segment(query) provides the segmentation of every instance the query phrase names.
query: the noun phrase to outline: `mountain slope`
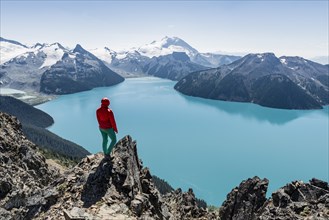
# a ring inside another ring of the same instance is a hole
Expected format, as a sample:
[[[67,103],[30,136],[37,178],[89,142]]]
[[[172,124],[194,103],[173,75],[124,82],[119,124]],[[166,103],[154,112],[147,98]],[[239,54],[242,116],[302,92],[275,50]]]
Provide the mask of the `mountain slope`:
[[[287,109],[304,109],[321,108],[321,105],[301,88],[291,81],[287,76],[279,74],[274,74],[265,76],[258,79],[254,82],[253,87],[254,87],[253,102],[258,103],[259,105],[276,108]]]
[[[100,60],[97,57],[85,50],[79,45],[77,45],[72,53],[65,53],[60,61],[53,65],[47,70],[43,74],[41,78],[40,87],[40,91],[49,94],[65,94],[89,90],[96,87],[116,85],[125,79],[111,70]]]
[[[34,125],[35,126],[44,128],[48,127],[54,123],[54,121],[52,117],[46,113],[15,98],[7,96],[1,96],[0,94],[0,111],[5,112],[14,116],[18,117],[19,121],[24,124]]]
[[[267,53],[263,54],[250,54],[230,64],[222,66],[218,68],[193,73],[183,78],[175,85],[175,89],[187,95],[220,100],[246,102],[253,102],[264,106],[276,108],[299,109],[315,109],[319,108],[323,105],[329,104],[329,88],[327,84],[327,79],[329,75],[327,67],[304,59],[291,57],[285,57],[277,58],[273,53]]]
[[[143,67],[143,71],[148,74],[162,78],[165,78],[173,80],[179,80],[190,73],[196,71],[206,69],[208,68],[195,63],[191,62],[189,57],[183,52],[174,52],[171,54],[167,55],[158,57],[154,57]]]
[[[42,75],[50,66],[54,64],[62,58],[63,54],[70,50],[64,48],[63,46],[58,43],[53,44],[37,44],[30,48],[26,48],[26,50],[12,58],[6,62],[1,65],[0,75],[0,79],[3,87],[17,89],[26,91],[40,92],[40,82]]]
[[[46,163],[44,157],[37,152],[36,146],[25,138],[21,130],[21,127],[16,118],[0,112],[0,168],[0,219],[32,219],[36,213],[43,209],[44,211],[48,207],[54,204],[54,198],[58,193],[53,190],[45,188],[58,176],[58,172],[50,168]]]
[[[27,52],[29,50],[28,47],[16,41],[5,39],[1,37],[0,38],[0,64],[2,64],[6,62],[20,54]]]

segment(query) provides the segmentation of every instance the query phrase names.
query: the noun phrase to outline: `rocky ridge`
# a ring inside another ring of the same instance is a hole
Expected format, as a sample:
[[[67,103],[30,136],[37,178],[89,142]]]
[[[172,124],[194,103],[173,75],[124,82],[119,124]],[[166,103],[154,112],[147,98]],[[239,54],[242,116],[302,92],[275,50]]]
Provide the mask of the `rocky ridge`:
[[[46,163],[44,157],[37,152],[36,146],[25,138],[21,130],[21,126],[17,119],[4,113],[0,113],[0,220],[17,219],[102,219],[188,219],[203,220],[210,219],[233,220],[268,220],[313,219],[324,220],[329,218],[329,188],[328,183],[314,178],[308,183],[297,181],[288,184],[272,194],[272,198],[266,199],[268,180],[254,177],[244,181],[230,192],[217,213],[198,207],[192,188],[185,193],[178,189],[162,196],[155,186],[149,169],[143,166],[138,156],[136,143],[130,136],[126,136],[117,143],[110,157],[104,157],[102,153],[99,153],[85,157],[78,165],[61,174]]]

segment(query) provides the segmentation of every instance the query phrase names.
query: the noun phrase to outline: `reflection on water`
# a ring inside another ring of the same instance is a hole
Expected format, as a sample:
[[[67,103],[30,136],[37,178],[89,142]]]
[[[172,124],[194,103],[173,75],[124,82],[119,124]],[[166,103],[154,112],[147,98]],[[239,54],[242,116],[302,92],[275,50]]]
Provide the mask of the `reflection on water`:
[[[295,110],[277,109],[259,106],[259,105],[251,103],[245,103],[225,101],[205,99],[203,98],[193,97],[180,94],[180,96],[184,98],[187,102],[192,102],[197,103],[201,105],[206,105],[211,106],[219,110],[232,115],[239,115],[245,118],[250,119],[255,119],[260,122],[265,121],[275,125],[283,125],[286,123],[296,119],[300,117],[304,117],[308,115],[317,114],[321,114],[329,116],[329,106],[324,106],[324,108],[319,110],[320,109],[314,110]]]

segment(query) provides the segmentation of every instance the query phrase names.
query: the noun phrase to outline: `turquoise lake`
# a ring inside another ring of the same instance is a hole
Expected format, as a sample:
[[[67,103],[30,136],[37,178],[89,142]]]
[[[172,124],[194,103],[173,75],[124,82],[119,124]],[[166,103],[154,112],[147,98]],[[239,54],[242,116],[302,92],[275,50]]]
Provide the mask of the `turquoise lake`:
[[[179,93],[173,89],[175,82],[156,78],[134,78],[112,87],[106,87],[94,89],[90,91],[61,96],[56,99],[38,106],[38,108],[50,114],[55,119],[55,124],[47,129],[62,137],[72,141],[82,146],[92,153],[101,151],[101,137],[95,115],[95,110],[99,107],[101,98],[108,97],[111,101],[111,107],[114,112],[119,132],[118,139],[129,134],[136,141],[139,155],[143,162],[144,166],[150,167],[151,173],[165,180],[175,188],[181,187],[185,192],[188,188],[193,188],[195,195],[210,204],[218,206],[225,200],[227,194],[243,180],[257,175],[270,180],[268,196],[277,189],[294,180],[302,180],[306,182],[314,177],[328,181],[329,112],[328,105],[322,110],[285,110],[266,108],[254,104],[218,101],[185,96]]]

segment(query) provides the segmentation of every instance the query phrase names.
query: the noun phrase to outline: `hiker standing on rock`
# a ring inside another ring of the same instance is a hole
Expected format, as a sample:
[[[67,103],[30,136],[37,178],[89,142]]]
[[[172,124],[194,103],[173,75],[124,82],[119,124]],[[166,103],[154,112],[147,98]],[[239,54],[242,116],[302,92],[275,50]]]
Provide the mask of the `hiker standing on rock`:
[[[105,97],[101,101],[101,106],[97,109],[96,114],[99,125],[99,127],[103,140],[102,144],[104,155],[110,155],[111,151],[117,140],[116,139],[116,133],[119,133],[118,132],[113,112],[109,107],[110,103],[109,99]],[[108,142],[108,137],[110,137],[111,141],[111,142],[108,148],[107,146]]]

